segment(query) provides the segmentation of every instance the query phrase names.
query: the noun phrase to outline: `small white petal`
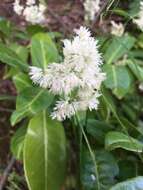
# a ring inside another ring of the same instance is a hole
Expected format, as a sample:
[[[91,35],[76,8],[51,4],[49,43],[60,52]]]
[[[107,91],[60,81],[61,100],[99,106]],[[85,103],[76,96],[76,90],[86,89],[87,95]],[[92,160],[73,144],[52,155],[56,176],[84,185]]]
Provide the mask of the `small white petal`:
[[[36,4],[36,1],[34,0],[27,0],[26,5],[30,6]]]
[[[133,22],[139,27],[137,28],[141,28],[139,29],[143,31],[143,1],[141,1],[140,4],[140,10],[138,14],[137,19],[134,19]]]
[[[117,22],[111,21],[112,26],[111,29],[111,34],[116,35],[114,36],[119,36],[119,37],[123,35],[125,29],[124,28],[123,24],[121,23],[117,23],[119,24],[115,23]]]
[[[15,0],[14,4],[13,5],[14,12],[18,15],[21,15],[24,8],[20,3],[20,0]]]
[[[31,23],[34,24],[40,24],[44,23],[45,19],[45,15],[44,15],[46,8],[43,4],[36,5],[36,1],[34,0],[28,0],[26,1],[26,5],[25,7],[21,5],[20,4],[20,0],[15,0],[14,5],[13,3],[14,11],[19,15],[20,15],[24,16],[26,21]]]
[[[67,118],[69,118],[75,114],[75,110],[74,106],[67,101],[62,100],[57,102],[55,107],[54,110],[54,111],[51,115],[53,119],[58,119],[56,120],[62,121],[66,119]]]
[[[85,14],[85,20],[90,20],[90,21],[94,20],[95,16],[95,12],[96,13],[99,11],[100,7],[100,0],[85,0],[84,4]]]

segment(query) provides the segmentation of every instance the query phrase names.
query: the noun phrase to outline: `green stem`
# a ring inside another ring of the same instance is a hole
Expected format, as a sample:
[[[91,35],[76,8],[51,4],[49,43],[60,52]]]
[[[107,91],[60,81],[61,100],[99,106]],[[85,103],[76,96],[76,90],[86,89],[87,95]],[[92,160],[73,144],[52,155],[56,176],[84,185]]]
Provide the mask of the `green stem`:
[[[82,148],[83,136],[81,130],[79,130],[79,152],[80,150],[79,157],[79,163],[81,169],[82,156]],[[81,185],[81,175],[78,176],[80,176],[79,180],[80,178],[80,187]]]
[[[95,157],[95,153],[93,152],[88,139],[84,130],[79,121],[78,115],[76,113],[75,117],[76,116],[77,121],[82,133],[88,148],[90,154],[94,164],[95,169],[95,173],[97,182],[97,190],[100,190],[100,186],[99,177],[97,163]],[[80,159],[81,161],[81,158]]]

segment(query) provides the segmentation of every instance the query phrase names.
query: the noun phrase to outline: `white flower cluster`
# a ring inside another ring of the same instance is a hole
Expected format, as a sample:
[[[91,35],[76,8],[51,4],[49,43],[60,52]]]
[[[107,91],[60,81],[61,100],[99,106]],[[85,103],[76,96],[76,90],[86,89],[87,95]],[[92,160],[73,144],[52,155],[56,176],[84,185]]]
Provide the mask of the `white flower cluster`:
[[[33,82],[39,85],[44,88],[48,88],[53,94],[60,95],[60,99],[57,103],[52,114],[53,119],[63,120],[67,117],[68,119],[78,111],[84,111],[88,109],[90,110],[97,109],[99,102],[98,98],[100,95],[99,91],[101,86],[102,81],[105,79],[105,73],[102,73],[100,66],[102,62],[101,56],[98,51],[97,41],[92,37],[88,29],[84,27],[80,27],[80,29],[76,30],[75,29],[76,35],[73,40],[64,40],[64,47],[63,51],[64,57],[64,61],[61,63],[52,63],[48,65],[46,69],[43,69],[35,67],[30,67],[30,75]]]
[[[141,30],[143,31],[143,1],[141,1],[140,4],[140,10],[138,14],[138,18],[136,19],[134,19],[134,23],[137,24],[137,25],[140,29]]]
[[[99,11],[100,7],[100,0],[85,0],[84,4],[85,14],[85,20],[93,21],[95,17],[95,13],[97,13]]]
[[[111,34],[116,35],[114,36],[119,36],[119,37],[123,35],[125,28],[124,30],[124,25],[121,23],[117,23],[113,21],[111,21],[111,26],[112,24],[111,30]]]
[[[28,0],[26,1],[26,5],[25,6],[20,4],[20,0],[15,0],[14,4],[13,5],[14,10],[16,14],[23,16],[27,22],[29,22],[33,24],[41,24],[45,21],[45,17],[44,13],[46,9],[46,7],[42,4],[36,5],[36,0]]]

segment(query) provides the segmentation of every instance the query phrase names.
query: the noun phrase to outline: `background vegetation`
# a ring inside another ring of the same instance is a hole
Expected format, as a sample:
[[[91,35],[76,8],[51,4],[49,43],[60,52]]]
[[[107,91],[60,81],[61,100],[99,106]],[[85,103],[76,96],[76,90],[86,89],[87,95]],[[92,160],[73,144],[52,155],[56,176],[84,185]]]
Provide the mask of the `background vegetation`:
[[[47,3],[48,7],[46,12],[47,20],[46,26],[32,25],[27,23],[12,12],[12,1],[0,3],[1,11],[0,16],[0,182],[0,189],[15,190],[28,190],[28,185],[32,190],[94,190],[143,190],[143,185],[143,107],[143,32],[134,24],[133,19],[138,14],[140,6],[140,0],[133,0],[122,1],[116,0],[102,1],[100,10],[91,24],[84,21],[84,13],[83,2],[78,0],[64,1],[65,0],[58,1],[54,0]],[[78,122],[73,119],[64,121],[63,124],[51,121],[45,110],[50,111],[50,107],[53,102],[53,98],[46,89],[44,90],[32,84],[28,74],[28,69],[29,65],[37,65],[39,61],[43,64],[43,60],[42,55],[44,46],[44,52],[47,63],[53,62],[62,57],[62,39],[69,38],[73,35],[72,30],[81,25],[87,25],[91,30],[95,38],[99,40],[99,48],[102,53],[104,62],[103,69],[107,76],[102,87],[99,110],[85,113],[80,113]],[[122,36],[115,36],[111,34],[111,20],[123,23],[125,31]],[[46,149],[43,140],[47,138],[46,134],[48,134],[48,146],[45,151],[48,151],[48,159],[41,156]],[[86,138],[82,137],[79,125],[83,126],[84,131]],[[48,176],[43,176],[44,170],[48,171]],[[25,165],[26,176],[23,171],[23,161]],[[31,133],[39,135],[34,139]],[[26,184],[25,175],[27,180],[30,185]],[[95,153],[92,155],[90,149]]]

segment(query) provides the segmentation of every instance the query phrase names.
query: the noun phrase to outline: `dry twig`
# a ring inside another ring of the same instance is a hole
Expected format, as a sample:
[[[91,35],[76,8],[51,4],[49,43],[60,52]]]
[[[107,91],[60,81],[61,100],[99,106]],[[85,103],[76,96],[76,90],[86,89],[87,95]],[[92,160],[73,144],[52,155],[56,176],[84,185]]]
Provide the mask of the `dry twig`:
[[[12,168],[15,162],[15,158],[13,156],[8,164],[7,168],[5,169],[2,177],[1,176],[0,185],[0,190],[3,190],[7,181],[7,179]]]

